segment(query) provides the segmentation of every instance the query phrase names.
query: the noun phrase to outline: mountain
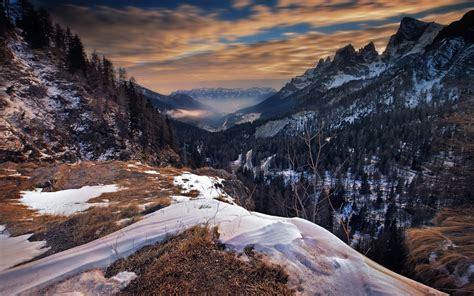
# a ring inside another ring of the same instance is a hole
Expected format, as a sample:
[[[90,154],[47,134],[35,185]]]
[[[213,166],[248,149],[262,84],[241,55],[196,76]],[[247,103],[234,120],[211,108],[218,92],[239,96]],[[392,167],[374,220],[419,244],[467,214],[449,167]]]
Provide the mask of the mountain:
[[[188,90],[179,90],[174,92],[169,95],[163,95],[140,86],[138,86],[139,91],[157,108],[163,113],[179,121],[186,123],[211,131],[216,131],[225,129],[237,123],[253,121],[252,115],[241,118],[236,122],[232,122],[226,114],[242,108],[254,105],[266,99],[277,92],[271,88],[261,88],[255,87],[246,89],[240,88],[204,88]]]
[[[46,11],[38,11],[25,0],[19,6],[21,18],[13,26],[5,16],[4,2],[0,2],[0,24],[9,24],[0,30],[0,239],[0,294],[154,295],[196,294],[349,295],[446,295],[435,288],[454,294],[473,291],[472,215],[474,171],[474,133],[473,46],[471,38],[472,13],[447,27],[405,18],[381,56],[371,43],[357,51],[351,44],[337,51],[333,59],[325,60],[246,113],[242,110],[227,117],[229,129],[212,133],[165,116],[167,112],[193,112],[204,105],[186,94],[161,95],[142,88],[120,68],[117,74],[111,61],[94,53],[88,58],[79,36],[52,24]],[[428,287],[400,274],[425,282]]]
[[[168,96],[150,90],[140,86],[138,88],[141,94],[146,98],[161,112],[177,120],[203,128],[207,128],[210,126],[214,126],[217,121],[221,118],[221,114],[209,105],[204,104],[194,99],[187,94],[175,93]]]
[[[220,112],[220,113],[225,114],[233,112],[237,110],[257,104],[276,93],[277,92],[273,88],[259,87],[246,88],[248,89],[240,88],[203,88],[187,90],[179,90],[172,93],[172,95],[181,94],[185,94],[207,105],[212,106]]]
[[[174,150],[173,135],[168,134],[172,129],[163,116],[154,110],[144,98],[135,93],[133,85],[108,78],[91,64],[82,73],[70,74],[66,67],[66,54],[55,47],[45,47],[33,50],[17,28],[12,30],[0,37],[2,55],[0,78],[0,136],[2,140],[0,146],[0,160],[5,161],[52,161],[56,160],[71,161],[83,160],[134,159],[146,160],[155,163],[179,163],[179,156]],[[105,64],[112,65],[105,58]]]
[[[316,67],[308,70],[301,76],[295,77],[276,94],[259,104],[238,111],[232,115],[240,119],[255,113],[262,119],[267,119],[301,111],[314,110],[327,123],[335,126],[349,122],[373,112],[391,109],[397,106],[414,107],[422,103],[431,103],[435,100],[452,100],[457,98],[466,85],[473,77],[473,50],[472,38],[463,32],[472,30],[471,11],[459,21],[447,27],[434,23],[427,23],[410,18],[403,18],[397,32],[390,39],[384,53],[379,56],[372,42],[357,51],[350,44],[338,50],[332,59],[320,60]],[[326,110],[332,110],[326,115]]]
[[[190,96],[185,94],[172,94],[168,96],[153,91],[143,87],[139,86],[139,91],[146,97],[158,108],[163,111],[167,111],[175,109],[194,110],[205,110],[211,108],[205,105],[194,99]]]
[[[449,268],[429,255],[441,253],[435,248],[443,239],[435,239],[433,233],[431,247],[417,255],[425,239],[416,242],[416,247],[410,246],[411,253],[404,253],[404,230],[430,225],[438,212],[447,207],[471,207],[473,202],[471,189],[473,160],[472,128],[474,113],[474,45],[468,32],[472,30],[472,11],[458,21],[447,26],[406,18],[402,19],[399,29],[390,39],[384,53],[378,54],[371,42],[357,51],[351,44],[339,49],[332,58],[322,60],[313,68],[293,79],[276,94],[261,103],[228,115],[230,125],[243,121],[223,131],[211,134],[194,131],[178,138],[181,145],[185,144],[192,161],[233,171],[252,190],[257,211],[273,215],[302,217],[324,227],[370,258],[397,272],[408,271],[417,278],[431,285],[430,275],[432,270],[441,275],[434,286],[444,290],[469,288],[470,272],[463,267],[474,262],[467,252],[460,255],[469,257],[466,264],[456,260],[443,262],[457,267]],[[252,116],[253,122],[242,122]]]
[[[187,90],[179,90],[172,93],[172,94],[186,94],[198,100],[205,99],[223,100],[227,100],[237,98],[247,98],[252,97],[259,98],[263,98],[272,94],[276,93],[275,89],[267,87],[254,87],[250,88],[202,88]]]

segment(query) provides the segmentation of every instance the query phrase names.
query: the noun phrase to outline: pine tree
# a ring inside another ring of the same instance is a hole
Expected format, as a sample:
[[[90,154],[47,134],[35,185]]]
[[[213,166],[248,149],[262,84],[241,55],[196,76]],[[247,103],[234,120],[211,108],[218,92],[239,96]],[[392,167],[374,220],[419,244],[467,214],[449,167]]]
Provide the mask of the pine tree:
[[[364,171],[362,174],[362,181],[360,191],[361,194],[366,195],[371,194],[370,186],[368,182],[368,177],[366,173]]]
[[[165,123],[165,128],[166,128],[168,132],[169,138],[167,141],[167,144],[174,150],[176,150],[176,143],[173,128],[168,116],[166,116]]]
[[[53,27],[49,15],[46,10],[42,9],[36,10],[34,8],[29,1],[25,0],[20,1],[21,13],[21,18],[18,22],[18,26],[23,30],[25,36],[25,40],[29,43],[32,48],[43,48],[49,46],[51,37],[53,33]]]
[[[388,268],[395,272],[400,273],[404,266],[406,258],[406,252],[403,243],[404,240],[403,233],[397,226],[396,218],[394,219],[390,225],[388,232],[388,237],[387,248],[385,249],[384,256],[386,260],[383,265]]]
[[[66,38],[64,30],[63,30],[59,24],[56,24],[55,26],[54,41],[55,47],[59,52],[63,52],[65,51],[66,43]]]
[[[78,35],[76,35],[69,40],[68,51],[66,59],[68,69],[70,73],[76,73],[80,72],[85,73],[87,68],[87,61],[83,45]]]
[[[129,80],[127,89],[128,105],[129,120],[130,124],[129,126],[129,130],[132,136],[136,133],[135,132],[139,129],[139,116],[138,95],[135,89],[135,81],[133,77]]]
[[[103,77],[104,87],[115,87],[115,70],[113,65],[112,62],[105,57],[103,57],[102,60],[102,71]]]
[[[5,6],[0,0],[0,36],[4,34],[10,27],[9,15],[8,10],[8,1],[5,1]]]

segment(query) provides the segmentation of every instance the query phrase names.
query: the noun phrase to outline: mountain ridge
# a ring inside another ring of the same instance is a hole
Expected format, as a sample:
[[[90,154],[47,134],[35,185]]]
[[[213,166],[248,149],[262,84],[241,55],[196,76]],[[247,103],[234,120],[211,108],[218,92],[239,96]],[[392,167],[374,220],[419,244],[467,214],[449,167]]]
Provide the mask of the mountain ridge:
[[[236,122],[246,114],[260,114],[259,118],[268,119],[302,111],[309,108],[314,110],[330,102],[336,103],[355,91],[369,90],[374,85],[387,81],[404,80],[400,83],[406,87],[396,86],[405,94],[406,106],[418,103],[411,99],[414,93],[424,93],[424,98],[429,101],[434,96],[438,97],[442,96],[441,92],[433,90],[434,84],[425,82],[431,80],[430,71],[445,72],[451,72],[449,63],[435,64],[431,63],[432,57],[441,58],[441,54],[452,60],[459,59],[469,61],[472,54],[470,37],[462,37],[460,44],[455,40],[460,33],[447,34],[443,32],[456,25],[443,26],[435,23],[428,23],[409,18],[403,18],[397,31],[389,40],[385,51],[379,56],[372,42],[357,50],[350,44],[338,49],[333,58],[321,59],[314,68],[307,69],[304,74],[294,78],[274,95],[257,105],[239,110],[229,116]],[[464,16],[460,26],[467,29],[471,28],[470,19],[471,11]],[[451,41],[450,45],[442,45],[439,41],[440,37]],[[471,72],[468,63],[465,70],[468,78]],[[441,75],[447,79],[450,75]]]

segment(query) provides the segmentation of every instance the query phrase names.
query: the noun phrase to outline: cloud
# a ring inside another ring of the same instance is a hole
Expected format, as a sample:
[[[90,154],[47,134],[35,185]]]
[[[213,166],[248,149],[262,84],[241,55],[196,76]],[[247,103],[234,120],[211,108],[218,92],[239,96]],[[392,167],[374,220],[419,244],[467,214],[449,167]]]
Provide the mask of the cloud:
[[[156,61],[132,67],[131,72],[138,73],[137,78],[149,86],[161,90],[170,91],[169,87],[176,87],[176,81],[186,81],[184,88],[199,86],[209,86],[208,82],[217,78],[223,86],[225,81],[227,86],[232,86],[235,80],[246,80],[249,85],[255,81],[263,82],[274,87],[279,87],[291,77],[302,74],[305,70],[315,65],[319,59],[333,55],[335,50],[349,43],[353,43],[357,47],[363,47],[368,40],[373,40],[379,50],[383,50],[388,38],[397,28],[397,23],[357,32],[349,31],[339,32],[332,34],[325,34],[314,32],[295,36],[289,39],[280,40],[250,44],[231,45],[223,49],[191,56],[177,60],[167,61]],[[359,37],[354,41],[354,33]],[[148,82],[147,77],[154,77]]]
[[[209,111],[205,110],[190,110],[179,109],[167,112],[167,114],[173,117],[178,119],[187,118],[205,118],[210,116],[213,114]]]
[[[235,8],[239,9],[247,7],[251,5],[252,3],[252,1],[250,0],[233,0],[232,2],[232,6]]]
[[[174,89],[191,86],[208,86],[215,81],[231,86],[232,82],[236,84],[263,82],[274,87],[293,76],[301,74],[320,58],[334,54],[335,50],[349,43],[359,48],[371,40],[382,52],[390,35],[396,31],[400,16],[428,11],[422,19],[430,21],[440,18],[445,24],[459,18],[464,11],[437,12],[440,8],[455,4],[453,1],[423,0],[415,2],[409,0],[373,1],[279,0],[276,6],[256,5],[247,0],[232,1],[235,8],[249,8],[250,14],[244,17],[227,19],[223,17],[221,10],[209,11],[193,5],[182,5],[174,9],[159,8],[145,9],[134,7],[115,8],[106,6],[86,7],[74,5],[60,5],[53,12],[54,19],[70,27],[81,36],[88,50],[96,49],[110,58],[118,65],[124,67],[143,84],[158,91],[170,92]],[[281,36],[265,41],[242,42],[243,38],[287,27],[288,31],[282,30]],[[289,27],[305,23],[312,31],[296,32]]]

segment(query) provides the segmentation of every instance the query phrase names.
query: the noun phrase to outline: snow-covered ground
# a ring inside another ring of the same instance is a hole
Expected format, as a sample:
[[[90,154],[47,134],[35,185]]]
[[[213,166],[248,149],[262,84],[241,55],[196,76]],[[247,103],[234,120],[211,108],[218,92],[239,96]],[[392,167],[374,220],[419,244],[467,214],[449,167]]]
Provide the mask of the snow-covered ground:
[[[177,203],[148,215],[142,220],[107,236],[74,248],[0,273],[0,295],[10,295],[28,291],[32,292],[93,269],[103,269],[119,258],[128,256],[144,246],[155,243],[195,225],[204,224],[211,226],[218,226],[221,241],[229,248],[241,253],[245,247],[251,245],[271,262],[283,266],[289,274],[289,285],[304,294],[361,295],[413,295],[442,294],[437,291],[396,274],[373,262],[355,251],[325,229],[305,220],[297,218],[282,218],[249,211],[237,205],[222,202],[214,198],[218,197],[209,186],[214,186],[219,179],[194,175],[187,173],[175,178],[175,182],[185,190],[197,189],[200,193],[201,198]]]
[[[197,191],[200,193],[194,199],[219,199],[224,200],[228,202],[233,203],[233,199],[226,193],[224,192],[222,182],[225,181],[221,178],[205,176],[201,176],[186,172],[178,176],[174,177],[173,184],[178,187],[182,188],[182,193],[189,193],[193,191]],[[186,196],[173,196],[174,201],[184,201],[190,198]]]
[[[5,230],[5,226],[0,225],[0,271],[5,270],[22,262],[27,261],[37,256],[42,254],[48,250],[48,248],[45,248],[47,242],[43,241],[37,241],[31,242],[27,239],[33,234],[27,234],[15,237],[10,237],[9,233]]]
[[[242,115],[240,120],[235,123],[237,124],[241,124],[249,122],[253,122],[260,118],[261,114],[262,113],[247,113],[249,114],[244,114]]]
[[[39,211],[40,214],[63,215],[70,215],[76,212],[85,210],[93,206],[106,206],[108,202],[96,203],[87,203],[87,201],[99,196],[104,193],[117,192],[119,189],[118,185],[113,184],[109,185],[87,186],[77,189],[70,189],[53,192],[44,192],[40,189],[33,191],[23,191],[20,201],[29,207]]]
[[[303,133],[308,128],[311,132],[314,128],[314,124],[316,121],[316,112],[312,111],[304,111],[292,115],[278,120],[269,121],[263,125],[256,128],[255,135],[256,138],[266,138],[273,137],[278,134],[283,134],[293,136]]]

